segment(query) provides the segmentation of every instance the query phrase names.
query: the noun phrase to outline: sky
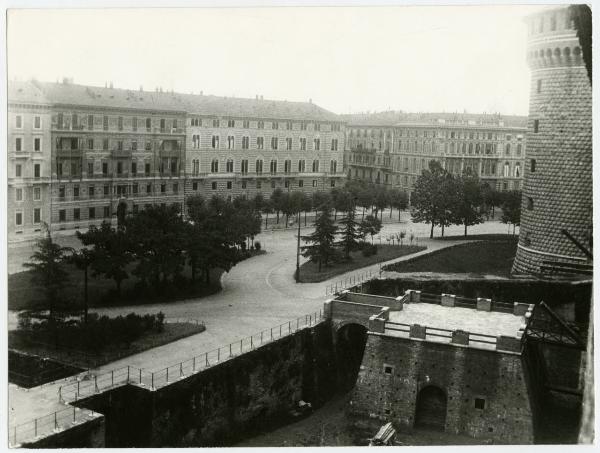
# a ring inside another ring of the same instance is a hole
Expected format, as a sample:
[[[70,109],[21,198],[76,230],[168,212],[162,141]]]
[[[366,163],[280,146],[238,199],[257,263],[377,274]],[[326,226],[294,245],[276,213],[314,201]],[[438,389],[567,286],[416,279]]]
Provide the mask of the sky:
[[[157,87],[178,92],[247,97],[262,95],[267,99],[313,102],[336,113],[347,113],[401,110],[412,112],[454,112],[519,114],[528,115],[530,73],[526,64],[526,32],[524,16],[539,9],[541,5],[479,6],[277,7],[245,8],[43,9],[13,9],[8,11],[7,38],[8,79],[55,81],[69,76],[75,83],[102,86],[111,82],[118,88],[153,90]]]

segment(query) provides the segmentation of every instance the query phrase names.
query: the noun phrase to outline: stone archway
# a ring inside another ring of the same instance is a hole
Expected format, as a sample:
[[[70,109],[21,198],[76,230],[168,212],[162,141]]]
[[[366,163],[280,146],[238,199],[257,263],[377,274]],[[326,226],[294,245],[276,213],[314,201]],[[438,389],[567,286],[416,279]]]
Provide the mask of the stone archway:
[[[357,323],[347,323],[339,328],[336,332],[336,348],[339,382],[342,390],[347,391],[351,390],[355,384],[362,360],[367,338],[367,330],[365,326]]]
[[[436,386],[430,385],[421,389],[417,396],[415,415],[415,427],[443,431],[445,430],[447,407],[447,397],[444,391]]]

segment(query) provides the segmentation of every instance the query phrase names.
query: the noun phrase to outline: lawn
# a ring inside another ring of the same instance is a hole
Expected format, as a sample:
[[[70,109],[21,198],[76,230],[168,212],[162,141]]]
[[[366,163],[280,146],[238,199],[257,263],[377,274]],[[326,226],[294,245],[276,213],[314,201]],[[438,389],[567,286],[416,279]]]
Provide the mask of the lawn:
[[[113,346],[98,352],[85,351],[81,345],[75,344],[69,347],[60,346],[55,347],[46,335],[37,335],[31,331],[9,331],[8,342],[9,349],[12,349],[43,357],[47,357],[65,363],[82,368],[95,367],[153,348],[175,341],[182,338],[203,332],[206,328],[203,324],[191,322],[181,322],[179,323],[165,323],[163,332],[150,331],[145,333],[128,345]]]
[[[203,283],[199,274],[195,283],[191,284],[191,267],[185,266],[182,276],[188,279],[164,287],[162,293],[158,294],[150,288],[143,292],[139,287],[137,278],[131,274],[136,265],[132,262],[127,269],[130,276],[122,282],[121,296],[117,296],[115,282],[101,276],[93,277],[89,271],[88,288],[89,307],[116,306],[167,302],[191,298],[199,298],[213,294],[221,290],[220,279],[224,271],[220,269],[211,269],[209,286]],[[26,271],[8,275],[8,310],[21,310],[31,306],[32,301],[42,301],[44,297],[40,289],[31,283],[31,271]],[[65,298],[79,304],[83,304],[84,284],[83,272],[70,264],[64,264],[69,276],[68,282],[63,293]],[[267,253],[261,250],[253,254]]]
[[[455,246],[433,253],[407,261],[396,263],[386,266],[383,270],[405,273],[416,272],[461,273],[486,274],[509,277],[517,247],[518,237],[511,237],[500,240],[493,240],[463,244]]]
[[[409,245],[400,246],[394,245],[377,245],[377,254],[367,257],[363,256],[361,251],[355,251],[350,254],[351,259],[349,261],[341,260],[328,266],[323,266],[321,272],[318,271],[318,264],[308,261],[300,266],[300,281],[303,283],[313,283],[323,281],[352,270],[357,269],[381,262],[387,261],[404,256],[413,254],[426,249],[426,247]]]

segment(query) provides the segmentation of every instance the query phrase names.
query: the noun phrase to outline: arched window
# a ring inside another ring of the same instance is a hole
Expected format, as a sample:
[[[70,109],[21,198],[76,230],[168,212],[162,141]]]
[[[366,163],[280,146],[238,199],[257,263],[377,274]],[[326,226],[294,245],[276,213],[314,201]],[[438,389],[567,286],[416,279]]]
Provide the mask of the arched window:
[[[263,170],[263,160],[261,159],[257,159],[256,161],[255,170],[257,174],[262,174]]]
[[[337,161],[333,160],[330,163],[330,172],[331,174],[335,174],[337,171]]]
[[[509,143],[507,143],[505,149],[505,153],[506,155],[510,155],[510,149],[511,147]]]
[[[520,165],[520,163],[516,163],[515,167],[514,168],[514,176],[517,178],[519,178],[521,174]]]
[[[233,173],[234,171],[234,163],[233,159],[228,159],[226,163],[226,172],[229,173]]]
[[[530,164],[530,172],[533,173],[536,171],[536,161],[535,159],[531,159]]]
[[[522,151],[522,145],[520,144],[517,145],[517,150],[516,152],[517,156],[520,156]]]
[[[218,173],[219,169],[219,163],[217,159],[213,159],[211,163],[211,173]]]
[[[290,159],[286,159],[284,162],[284,173],[288,174],[291,173],[291,161]]]
[[[277,160],[273,159],[275,160],[271,160],[270,165],[270,173],[273,174],[277,173]]]
[[[312,172],[315,173],[319,172],[319,160],[314,160],[312,166]]]
[[[507,161],[504,165],[504,169],[503,176],[505,177],[509,177],[510,175],[510,165]]]

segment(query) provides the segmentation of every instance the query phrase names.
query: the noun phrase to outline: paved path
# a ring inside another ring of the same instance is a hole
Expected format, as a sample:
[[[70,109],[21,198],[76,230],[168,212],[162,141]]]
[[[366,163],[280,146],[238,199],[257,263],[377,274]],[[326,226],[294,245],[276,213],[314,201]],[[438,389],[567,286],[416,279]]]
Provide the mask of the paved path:
[[[296,230],[289,230],[262,233],[258,238],[268,253],[254,257],[240,263],[222,277],[223,291],[205,298],[141,306],[94,309],[98,313],[114,316],[134,311],[141,314],[162,311],[169,317],[185,317],[204,320],[207,331],[119,360],[92,371],[97,374],[127,365],[133,366],[151,371],[157,370],[287,321],[322,309],[327,285],[370,269],[375,274],[380,269],[378,264],[346,273],[320,283],[295,284],[293,277],[296,260]],[[10,385],[9,399],[11,426],[16,419],[21,421],[59,409],[58,400],[55,408],[50,408],[53,397],[57,400],[58,384],[52,384],[27,391]],[[399,231],[412,231],[419,237],[419,244],[429,247],[422,254],[457,243],[457,241],[433,241],[422,238],[430,233],[427,225],[401,223],[385,225],[380,236],[384,238],[391,233]],[[471,233],[502,233],[506,231],[506,226],[497,222],[491,222],[471,228]],[[448,234],[461,234],[462,227],[451,227],[447,229]],[[38,410],[36,400],[45,402]],[[393,261],[403,260],[407,256]]]

